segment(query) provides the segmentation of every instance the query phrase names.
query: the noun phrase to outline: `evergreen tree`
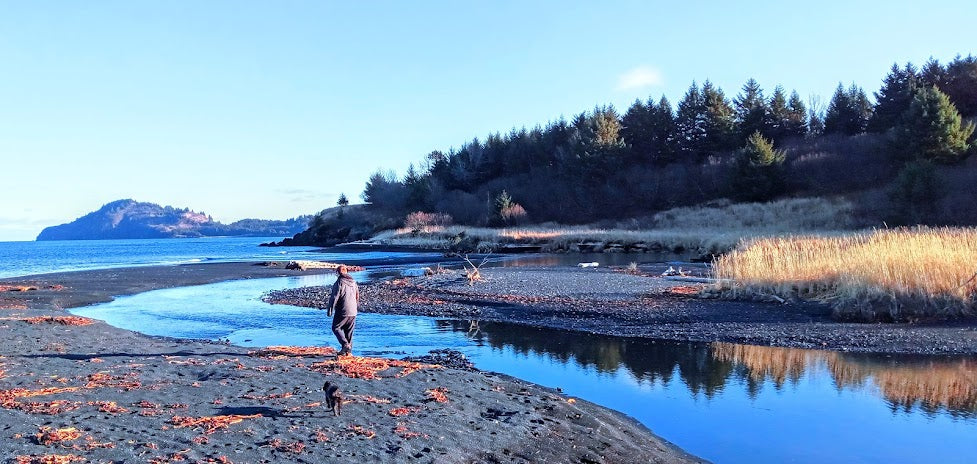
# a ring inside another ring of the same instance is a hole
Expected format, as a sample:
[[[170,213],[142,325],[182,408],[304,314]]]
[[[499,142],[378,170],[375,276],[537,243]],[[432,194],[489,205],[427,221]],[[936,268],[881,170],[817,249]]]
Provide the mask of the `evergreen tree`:
[[[847,90],[839,83],[826,112],[824,118],[824,134],[836,134],[853,135],[864,132],[868,120],[871,115],[871,105],[863,90],[854,84]]]
[[[893,64],[889,73],[884,80],[881,89],[875,93],[876,104],[872,116],[867,125],[867,131],[881,133],[888,131],[898,123],[902,115],[908,108],[912,100],[917,83],[918,77],[915,69],[910,62],[902,70],[897,64]]]
[[[752,133],[759,132],[765,136],[769,136],[771,125],[771,110],[768,106],[761,88],[756,80],[751,78],[744,85],[741,92],[734,101],[736,108],[736,120],[739,127],[740,141],[745,141]]]
[[[935,87],[942,89],[946,88],[947,78],[945,69],[939,62],[939,61],[931,57],[922,67],[919,74],[919,83],[921,87]]]
[[[494,211],[497,216],[503,211],[507,210],[513,206],[513,202],[512,198],[504,188],[499,195],[495,198],[494,205]]]
[[[705,107],[705,117],[704,124],[705,136],[702,147],[707,154],[717,153],[729,150],[735,147],[735,111],[723,92],[721,88],[713,86],[707,79],[702,88],[702,95]]]
[[[706,107],[704,98],[697,85],[694,81],[678,105],[675,121],[676,126],[677,146],[684,160],[697,161],[705,156],[703,147],[706,136]]]
[[[654,102],[649,102],[651,107],[638,99],[630,106],[622,118],[621,135],[628,146],[631,154],[630,158],[635,161],[646,161],[653,159],[654,139],[651,114],[654,110]]]
[[[337,205],[343,208],[349,205],[349,201],[345,194],[341,193],[337,201]]]
[[[429,200],[430,186],[428,182],[428,178],[417,171],[412,163],[410,164],[406,174],[402,183],[406,189],[407,198],[406,199],[406,207],[411,211],[423,211],[430,208]]]
[[[768,133],[775,145],[779,145],[784,139],[790,135],[791,113],[787,99],[783,87],[779,85],[775,87],[773,94],[770,99],[769,106],[770,123]]]
[[[958,109],[962,116],[967,117],[977,116],[977,58],[969,55],[965,58],[958,57],[946,66],[946,81],[944,87],[939,87],[950,99]]]
[[[909,108],[904,114],[899,125],[894,130],[894,149],[908,159],[923,159],[945,164],[955,163],[965,157],[970,147],[969,140],[975,128],[973,123],[963,123],[961,116],[948,97],[936,87],[929,87],[917,91]]]
[[[653,157],[655,162],[662,164],[673,161],[676,150],[675,144],[676,130],[676,125],[672,107],[670,103],[665,96],[662,96],[658,103],[652,110],[650,115],[651,121],[650,125],[653,129],[653,138],[654,142]]]
[[[792,91],[788,104],[788,119],[785,133],[790,137],[804,137],[808,132],[808,112],[804,103],[796,91]]]
[[[732,189],[731,196],[742,201],[764,201],[769,200],[781,192],[784,186],[784,175],[782,167],[786,156],[782,150],[775,150],[771,142],[763,137],[758,131],[747,138],[746,146],[737,153],[736,163],[732,172],[731,185]]]

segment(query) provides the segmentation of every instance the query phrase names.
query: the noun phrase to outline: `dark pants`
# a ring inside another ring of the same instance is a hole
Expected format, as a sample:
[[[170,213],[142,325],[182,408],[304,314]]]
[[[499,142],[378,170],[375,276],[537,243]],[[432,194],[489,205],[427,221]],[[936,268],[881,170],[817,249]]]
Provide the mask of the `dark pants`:
[[[333,319],[332,326],[332,330],[340,344],[342,349],[343,348],[350,346],[352,341],[356,316],[341,316],[337,313]]]

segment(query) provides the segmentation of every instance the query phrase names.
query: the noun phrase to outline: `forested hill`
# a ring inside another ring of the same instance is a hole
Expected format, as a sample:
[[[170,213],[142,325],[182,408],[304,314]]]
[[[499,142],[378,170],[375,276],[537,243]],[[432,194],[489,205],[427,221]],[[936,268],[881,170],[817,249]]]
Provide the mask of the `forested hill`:
[[[126,199],[112,202],[105,205],[98,210],[81,217],[70,223],[45,228],[37,237],[37,241],[54,240],[133,239],[213,236],[290,236],[306,229],[312,216],[299,217],[282,221],[276,220],[245,219],[226,225],[215,221],[206,214],[183,209]]]
[[[457,223],[499,225],[530,222],[588,223],[646,216],[671,207],[700,204],[722,198],[738,201],[765,201],[784,197],[845,195],[853,201],[861,214],[871,224],[976,224],[977,210],[972,194],[977,177],[973,154],[973,119],[977,114],[977,59],[967,55],[944,65],[932,59],[920,68],[912,64],[894,65],[871,96],[855,84],[840,84],[825,105],[817,99],[806,100],[784,88],[764,89],[752,78],[732,97],[711,82],[693,83],[676,105],[663,97],[634,102],[623,114],[611,106],[601,106],[571,118],[473,140],[448,151],[432,151],[400,177],[391,172],[379,171],[368,180],[362,196],[372,210],[400,220],[412,212],[444,213]]]

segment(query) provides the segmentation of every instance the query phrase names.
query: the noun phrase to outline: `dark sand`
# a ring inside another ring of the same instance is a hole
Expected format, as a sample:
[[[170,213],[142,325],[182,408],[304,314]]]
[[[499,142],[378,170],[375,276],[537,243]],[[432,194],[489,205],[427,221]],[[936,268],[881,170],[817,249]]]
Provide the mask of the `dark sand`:
[[[608,335],[688,341],[719,341],[758,345],[885,353],[952,354],[977,354],[977,320],[918,323],[844,323],[831,320],[829,307],[822,305],[794,303],[784,304],[703,299],[693,296],[701,284],[670,281],[657,277],[666,266],[642,267],[646,275],[630,275],[614,269],[563,267],[536,267],[482,268],[484,280],[471,286],[458,273],[375,283],[361,287],[365,311],[516,323]],[[273,292],[266,300],[274,302],[317,307],[328,297],[327,289],[310,287]]]
[[[32,324],[26,319],[41,316],[68,316],[62,309],[111,300],[115,296],[174,286],[200,284],[240,278],[257,278],[300,274],[296,271],[239,264],[204,264],[76,272],[0,280],[0,285],[29,285],[37,290],[0,292],[0,419],[0,457],[16,463],[16,456],[76,455],[93,462],[617,462],[699,462],[624,415],[587,402],[565,397],[558,392],[501,375],[470,370],[427,367],[402,375],[405,369],[395,367],[379,372],[380,379],[351,378],[319,363],[336,359],[330,356],[268,358],[251,353],[249,349],[212,343],[144,336],[97,322],[85,326],[63,325],[51,320]],[[325,409],[321,387],[324,379],[339,383],[347,398],[341,418]],[[241,421],[208,431],[206,425],[181,427],[191,418],[238,415]],[[76,428],[77,438],[52,443],[40,434],[44,429]],[[445,393],[447,403],[431,399],[434,389]]]

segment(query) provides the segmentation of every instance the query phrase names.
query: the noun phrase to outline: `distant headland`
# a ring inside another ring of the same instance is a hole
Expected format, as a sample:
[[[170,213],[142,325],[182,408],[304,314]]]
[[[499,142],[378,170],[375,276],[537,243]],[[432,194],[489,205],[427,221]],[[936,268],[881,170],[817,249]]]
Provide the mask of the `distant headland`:
[[[177,208],[129,199],[124,199],[111,202],[94,211],[68,223],[45,228],[37,237],[37,241],[62,240],[179,238],[214,236],[291,236],[306,229],[312,216],[302,216],[285,220],[244,219],[228,224],[215,221],[207,214],[184,208]]]

